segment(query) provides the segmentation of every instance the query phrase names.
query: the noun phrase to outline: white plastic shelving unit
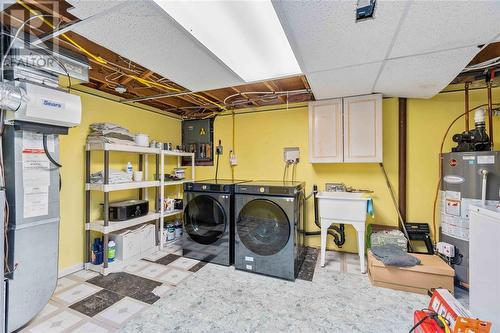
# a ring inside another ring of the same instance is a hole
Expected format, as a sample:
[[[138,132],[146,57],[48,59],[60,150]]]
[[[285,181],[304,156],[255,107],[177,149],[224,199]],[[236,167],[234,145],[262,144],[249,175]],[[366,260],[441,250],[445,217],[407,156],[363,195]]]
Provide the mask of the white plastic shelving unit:
[[[183,210],[180,210],[172,212],[164,212],[165,186],[173,186],[182,185],[187,182],[194,181],[195,179],[195,159],[194,153],[180,152],[171,151],[165,150],[160,151],[160,218],[160,223],[158,232],[160,241],[159,243],[160,249],[163,249],[165,241],[163,236],[164,226],[164,218],[170,216],[178,214],[183,212]],[[182,163],[182,157],[191,157],[191,179],[187,180],[187,179],[176,181],[165,181],[164,177],[165,173],[165,157],[177,157],[177,167],[181,167]]]
[[[109,235],[112,232],[155,221],[156,223],[156,230],[158,233],[159,227],[159,221],[160,213],[153,211],[143,216],[122,221],[109,221],[109,196],[111,191],[135,190],[139,190],[139,197],[145,200],[149,199],[147,189],[153,187],[157,188],[155,199],[155,205],[158,197],[158,191],[160,184],[160,180],[148,180],[149,176],[148,157],[153,155],[155,157],[157,173],[158,174],[160,149],[130,145],[124,145],[103,143],[101,144],[87,144],[85,148],[86,150],[86,182],[85,186],[86,196],[86,219],[85,223],[86,235],[87,261],[85,265],[86,269],[92,270],[105,275],[111,272],[119,270],[128,263],[146,256],[158,249],[158,242],[148,253],[142,253],[136,258],[130,258],[125,262],[116,259],[110,264],[107,259]],[[139,170],[143,170],[143,177],[144,181],[112,184],[109,184],[109,166],[110,152],[133,153],[139,155]],[[102,152],[104,156],[104,178],[102,184],[90,183],[91,152]],[[103,264],[99,265],[95,265],[91,263],[91,258],[92,246],[90,238],[90,231],[95,231],[103,234]],[[101,192],[104,198],[103,219],[99,220],[91,221],[90,210],[90,197],[92,191]]]

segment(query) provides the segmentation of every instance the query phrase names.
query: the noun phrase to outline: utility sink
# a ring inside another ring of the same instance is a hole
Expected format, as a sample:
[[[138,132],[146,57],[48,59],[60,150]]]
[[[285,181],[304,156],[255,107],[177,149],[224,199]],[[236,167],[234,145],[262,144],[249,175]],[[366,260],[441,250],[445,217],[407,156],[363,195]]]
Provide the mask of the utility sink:
[[[324,219],[334,220],[338,223],[342,223],[342,221],[365,221],[367,210],[367,203],[370,198],[365,193],[347,192],[319,192],[316,196],[318,200],[319,216]]]
[[[361,198],[363,197],[365,193],[359,192],[318,192],[317,196],[329,197],[336,198]]]

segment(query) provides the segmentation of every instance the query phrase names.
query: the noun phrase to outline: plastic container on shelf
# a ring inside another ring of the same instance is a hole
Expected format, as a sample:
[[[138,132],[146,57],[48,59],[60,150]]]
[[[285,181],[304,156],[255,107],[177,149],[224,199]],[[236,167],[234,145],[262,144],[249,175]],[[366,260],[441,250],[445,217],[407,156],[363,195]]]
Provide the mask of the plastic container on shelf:
[[[116,255],[116,243],[113,241],[109,241],[108,244],[108,262],[114,262]]]
[[[183,227],[181,221],[177,220],[176,221],[174,224],[175,230],[175,238],[177,239],[182,237],[183,231]]]
[[[171,241],[175,239],[175,228],[174,224],[170,223],[166,225],[166,241]]]
[[[95,238],[93,243],[91,261],[93,265],[98,265],[102,264],[103,260],[103,246],[102,242],[100,238]]]

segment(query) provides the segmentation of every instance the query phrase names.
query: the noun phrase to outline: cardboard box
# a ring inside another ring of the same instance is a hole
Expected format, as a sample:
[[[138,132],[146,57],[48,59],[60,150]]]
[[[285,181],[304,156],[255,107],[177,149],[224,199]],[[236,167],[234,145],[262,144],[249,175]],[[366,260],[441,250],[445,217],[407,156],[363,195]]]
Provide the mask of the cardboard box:
[[[156,246],[155,225],[151,224],[145,224],[140,228],[135,231],[139,233],[140,245],[140,250],[141,254],[143,254],[149,252],[152,248]]]
[[[114,233],[110,233],[110,240],[113,240],[116,244],[116,259],[123,261],[135,257],[139,255],[141,250],[140,234],[133,229],[123,229],[125,230],[118,231]]]
[[[373,256],[370,250],[368,253],[368,272],[372,284],[376,286],[417,293],[426,295],[431,288],[441,288],[446,289],[453,293],[454,289],[454,277],[455,273],[453,269],[437,256],[433,255],[417,254],[411,254],[421,260],[421,265],[410,267],[400,267],[386,266],[380,261]]]

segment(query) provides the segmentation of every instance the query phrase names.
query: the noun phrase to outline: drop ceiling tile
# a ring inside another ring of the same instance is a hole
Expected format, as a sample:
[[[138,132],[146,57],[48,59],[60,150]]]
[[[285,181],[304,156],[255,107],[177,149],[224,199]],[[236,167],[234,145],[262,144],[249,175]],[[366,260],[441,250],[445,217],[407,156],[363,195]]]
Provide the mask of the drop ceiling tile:
[[[422,98],[429,98],[435,95],[451,82],[479,51],[478,47],[468,47],[422,55],[399,58],[386,61],[377,81],[374,91],[382,93],[386,96]]]
[[[377,63],[366,64],[343,68],[305,74],[310,85],[316,100],[366,94],[372,93],[372,89],[381,66],[383,62],[375,62]]]
[[[132,2],[129,0],[113,0],[99,1],[77,0],[67,0],[68,3],[74,7],[70,8],[68,12],[82,20],[111,9],[116,6]]]
[[[193,91],[201,91],[236,85],[245,83],[241,79],[207,49],[191,36],[152,1],[132,1],[128,4],[115,7],[116,9],[96,18],[78,25],[74,31],[94,42],[159,74]],[[96,6],[100,6],[102,1],[89,1]]]
[[[355,16],[356,1],[294,1],[274,0],[273,4],[294,52],[302,68],[303,72],[307,73],[378,61],[385,59],[398,26],[400,19],[408,5],[407,1],[392,2],[382,1],[377,2],[374,19],[355,23]]]
[[[402,24],[389,57],[392,58],[463,47],[484,44],[493,41],[500,31],[500,1],[448,1],[413,1]]]

